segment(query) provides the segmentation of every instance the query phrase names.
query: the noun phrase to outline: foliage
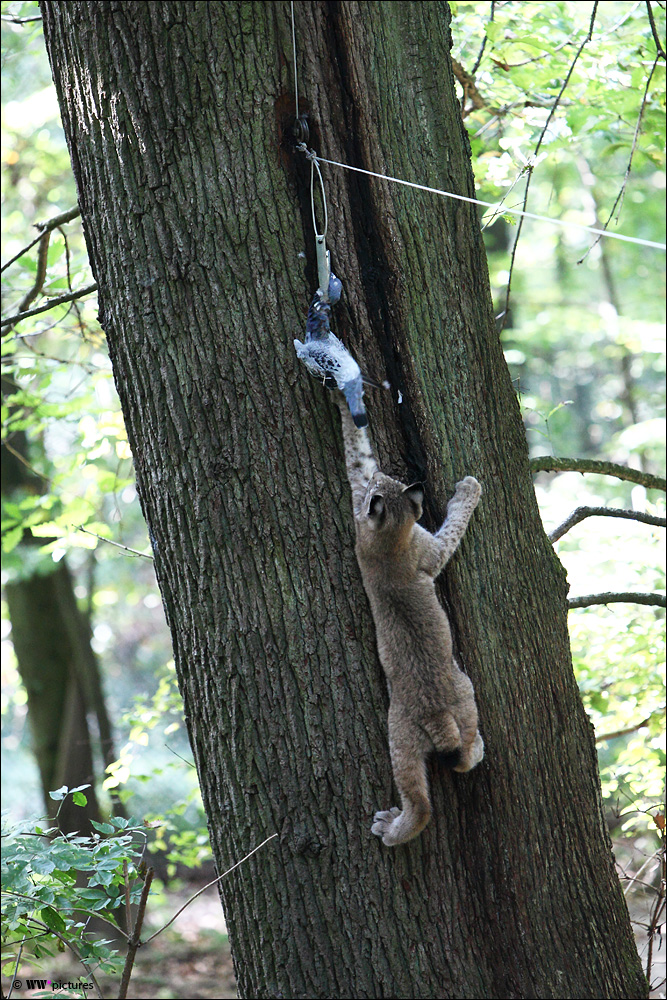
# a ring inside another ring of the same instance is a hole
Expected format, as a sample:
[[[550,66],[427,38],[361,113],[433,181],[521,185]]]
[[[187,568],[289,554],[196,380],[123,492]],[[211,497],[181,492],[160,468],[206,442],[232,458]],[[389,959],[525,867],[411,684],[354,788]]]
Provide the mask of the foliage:
[[[469,3],[452,3],[455,65],[481,198],[523,208],[526,192],[530,211],[600,228],[611,218],[610,230],[655,241],[664,240],[665,142],[664,59],[659,58],[646,4],[608,3],[597,5],[590,39],[585,41],[595,6],[591,3]],[[527,221],[515,248],[516,221],[507,217],[485,229],[491,277],[506,356],[521,403],[531,452],[604,458],[664,474],[664,270],[662,253]],[[664,667],[663,613],[628,604],[570,612],[573,661],[586,707],[599,734],[632,731],[600,744],[601,773],[610,822],[621,798],[622,825],[656,831],[647,809],[662,793],[659,769],[664,760],[664,697],[660,692]],[[557,545],[574,593],[665,589],[660,531],[595,517],[566,535]],[[664,516],[664,498],[603,477],[568,474],[554,478],[541,475],[535,485],[545,525],[549,530],[579,505],[631,507]],[[651,3],[658,36],[664,37],[665,9]],[[510,312],[502,316],[511,279]],[[490,209],[483,220],[486,225],[495,217]]]
[[[148,786],[142,798],[146,806],[146,817],[154,829],[154,836],[148,848],[149,852],[162,852],[167,868],[167,876],[172,877],[184,868],[195,869],[210,857],[209,840],[199,788],[194,776],[194,766],[174,750],[170,760],[151,763],[151,757],[143,761],[138,752],[140,748],[149,748],[151,733],[155,731],[172,738],[181,728],[182,702],[177,683],[173,659],[163,672],[150,699],[143,695],[136,696],[133,707],[124,717],[123,724],[129,727],[129,738],[117,761],[108,767],[104,787],[116,789],[122,801],[131,802],[137,797],[137,786],[143,784]],[[190,777],[187,773],[187,767],[192,769]],[[156,808],[150,807],[153,800]]]
[[[466,101],[466,123],[473,151],[473,163],[481,197],[521,208],[527,183],[531,183],[528,210],[599,228],[613,216],[610,230],[656,241],[664,240],[665,148],[664,60],[659,60],[645,4],[607,3],[598,5],[591,38],[574,61],[588,31],[593,3],[454,3],[454,56],[469,74],[482,53],[474,79],[482,106]],[[527,222],[511,263],[515,222],[501,222],[487,230],[491,279],[500,314],[504,311],[507,284],[512,270],[512,293],[503,336],[507,360],[521,396],[530,444],[538,453],[554,448],[556,454],[618,454],[621,462],[634,453],[659,462],[664,413],[664,271],[658,250],[644,252],[611,239],[596,241],[585,233]],[[657,30],[664,34],[664,10],[652,3]],[[543,415],[552,412],[548,443],[543,440]]]
[[[664,616],[655,611],[637,607],[632,609],[626,629],[619,632],[614,611],[607,607],[596,614],[579,610],[571,613],[570,625],[573,659],[584,703],[596,729],[597,738],[602,744],[600,759],[603,794],[608,802],[619,801],[625,813],[630,807],[632,815],[624,820],[625,829],[637,828],[643,814],[662,798],[666,760],[663,735],[663,718],[665,702],[664,681],[659,668],[665,657]]]
[[[660,61],[645,3],[524,3],[452,2],[454,46],[453,55],[468,72],[477,64],[474,76],[475,101],[467,90],[464,106],[478,184],[501,195],[520,175],[548,158],[550,164],[576,170],[578,156],[591,163],[594,152],[605,157],[594,179],[617,189],[623,174],[618,172],[613,155],[622,150],[626,157],[632,147],[638,116],[642,118],[636,146],[639,169],[665,166],[664,61]],[[586,213],[581,191],[569,190],[570,212]],[[658,35],[664,37],[665,11],[659,4],[651,4]],[[549,119],[549,129],[541,144],[544,148],[536,156],[533,152]],[[552,116],[551,111],[566,81],[567,86]],[[657,218],[652,216],[648,221],[661,236]],[[590,39],[586,42],[595,6],[594,21]]]
[[[63,834],[31,822],[2,823],[2,895],[0,925],[4,948],[3,971],[17,978],[22,960],[31,959],[38,964],[67,948],[84,970],[87,990],[94,986],[98,996],[102,996],[95,977],[100,973],[122,977],[119,997],[126,996],[137,947],[147,944],[174,922],[179,913],[200,893],[195,893],[180,910],[145,940],[140,939],[146,906],[153,881],[153,869],[146,867],[144,856],[148,842],[147,832],[160,824],[156,822],[135,821],[115,816],[106,823],[91,821],[97,833],[90,837]],[[62,803],[69,794],[77,806],[86,806],[85,785],[70,790],[65,786],[51,793],[51,798]],[[195,850],[195,830],[181,834],[179,861]],[[109,936],[101,938],[94,926],[103,920]],[[41,996],[55,997],[62,994],[55,987],[53,992],[41,992]],[[275,834],[250,852],[248,857],[274,838]]]
[[[51,828],[23,823],[4,825],[2,836],[2,937],[5,948],[4,971],[15,970],[19,960],[28,956],[40,961],[67,947],[82,965],[88,978],[98,969],[117,974],[124,963],[118,949],[118,940],[128,937],[118,923],[118,910],[125,907],[127,891],[131,903],[137,903],[141,895],[143,879],[140,863],[146,838],[145,825],[114,816],[109,823],[92,822],[98,833],[91,837],[64,835]],[[75,804],[82,806],[86,804],[85,785],[71,790],[64,787],[50,794],[53,799],[62,801],[72,794]],[[91,917],[104,920],[110,927],[111,939],[100,939],[88,930]]]

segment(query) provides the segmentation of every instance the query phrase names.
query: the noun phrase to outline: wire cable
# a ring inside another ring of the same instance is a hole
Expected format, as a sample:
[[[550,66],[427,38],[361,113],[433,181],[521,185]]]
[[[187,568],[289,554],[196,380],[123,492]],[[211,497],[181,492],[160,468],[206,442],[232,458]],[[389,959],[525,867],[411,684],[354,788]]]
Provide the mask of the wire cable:
[[[356,172],[436,195],[483,206],[497,210],[500,215],[511,214],[541,221],[565,228],[574,228],[594,234],[663,250],[667,250],[667,245],[661,243],[615,233],[567,220],[556,219],[523,210],[508,207],[424,185],[353,166],[340,162],[317,156],[316,160],[321,163]]]

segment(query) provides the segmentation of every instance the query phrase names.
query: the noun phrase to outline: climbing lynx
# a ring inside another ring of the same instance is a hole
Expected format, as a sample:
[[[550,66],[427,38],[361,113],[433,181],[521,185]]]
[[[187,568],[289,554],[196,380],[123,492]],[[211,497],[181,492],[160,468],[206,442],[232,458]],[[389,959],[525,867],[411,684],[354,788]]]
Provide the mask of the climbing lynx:
[[[418,835],[428,823],[432,812],[426,777],[426,760],[434,750],[449,767],[462,772],[472,769],[483,758],[483,742],[479,730],[472,683],[453,659],[449,621],[435,594],[434,580],[455,552],[481,495],[481,486],[470,476],[457,484],[454,497],[449,501],[446,521],[434,536],[416,523],[422,512],[423,491],[420,485],[407,486],[379,472],[365,428],[357,428],[341,399],[339,404],[342,420],[347,472],[352,491],[356,538],[356,553],[375,623],[379,656],[387,678],[390,697],[388,724],[391,761],[402,807],[376,812],[371,830],[388,846],[399,845]]]

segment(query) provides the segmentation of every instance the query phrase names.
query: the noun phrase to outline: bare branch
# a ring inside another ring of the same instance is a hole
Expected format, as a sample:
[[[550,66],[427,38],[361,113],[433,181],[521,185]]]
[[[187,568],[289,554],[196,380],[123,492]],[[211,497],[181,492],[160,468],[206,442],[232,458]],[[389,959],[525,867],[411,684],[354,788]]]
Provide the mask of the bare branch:
[[[33,300],[41,293],[46,276],[48,257],[48,251],[50,239],[50,231],[43,234],[39,241],[37,257],[37,266],[34,284],[25,295],[19,306],[19,312],[25,311]]]
[[[0,269],[1,274],[36,244],[44,234],[72,220],[80,215],[80,210],[77,206],[58,215],[49,220],[45,223],[39,223],[35,224],[35,228],[39,229],[40,233],[35,239],[4,264]]]
[[[474,78],[474,75],[477,71],[481,62],[485,48],[488,36],[485,27],[485,34],[476,60],[470,72],[470,76]],[[492,0],[490,9],[490,13],[488,22],[489,24],[494,21],[495,11],[495,0]]]
[[[153,560],[153,556],[148,553],[144,553],[126,546],[122,544],[106,538],[79,525],[75,527],[80,531],[121,549],[133,555]]]
[[[592,11],[587,34],[576,53],[559,92],[554,101],[544,126],[541,132],[533,154],[533,160],[535,161],[552,119],[568,84],[577,62],[585,46],[591,39],[599,1],[595,0]],[[519,220],[511,255],[504,308],[500,315],[501,320],[499,333],[504,329],[508,317],[512,277],[517,249],[521,234],[524,216],[522,215]],[[527,166],[527,177],[522,207],[522,211],[525,212],[532,178],[533,164]]]
[[[467,117],[468,112],[465,108],[467,98],[471,101],[472,109],[479,109],[486,106],[486,102],[479,92],[473,75],[467,72],[458,61],[452,58],[452,69],[454,75],[461,85],[463,89],[462,108],[461,106],[462,117]]]
[[[633,158],[635,153],[640,132],[640,128],[647,100],[649,88],[659,59],[657,55],[655,60],[648,76],[635,128],[631,149],[625,174],[618,194],[612,207],[606,222],[602,224],[602,229],[606,231],[616,211],[618,205],[620,215],[620,204],[622,204],[631,170]],[[602,237],[600,233],[584,255],[577,263],[582,263],[590,252],[600,241]]]
[[[659,927],[665,908],[665,880],[664,877],[660,880],[658,893],[653,905],[650,922],[647,932],[649,942],[646,969],[646,979],[650,982],[653,960],[653,949],[654,937],[659,933]],[[664,837],[663,839],[663,872],[664,870]]]
[[[10,327],[24,319],[50,310],[62,304],[70,302],[97,291],[98,287],[96,282],[75,292],[71,292],[52,299],[47,303],[34,309],[19,313],[5,319],[0,322],[0,326],[4,328],[8,326]]]
[[[129,934],[132,928],[132,914],[130,894],[130,884],[129,871],[127,859],[123,859],[123,866],[124,890],[126,914],[126,926]]]
[[[664,60],[667,59],[665,51],[660,41],[655,22],[651,5],[650,0],[646,0],[646,5],[650,24],[658,55]]]
[[[581,506],[576,509],[556,528],[548,536],[550,541],[555,542],[576,524],[590,516],[607,516],[634,520],[653,525],[667,527],[667,519],[637,511],[616,508]]]
[[[263,847],[267,843],[279,835],[274,833],[252,850],[244,857],[221,875],[204,886],[189,899],[174,915],[170,920],[152,935],[143,943],[147,944],[161,933],[176,920],[180,913],[202,893],[211,886],[219,882],[235,869],[245,862],[249,858]]]
[[[595,743],[611,740],[631,734],[649,725],[652,718],[657,715],[665,712],[665,705],[653,712],[645,719],[635,725],[609,733],[600,734],[595,736]]]
[[[612,476],[622,480],[636,483],[648,489],[656,489],[667,493],[667,481],[663,478],[612,462],[575,458],[558,458],[550,456],[540,456],[529,460],[530,469],[533,474],[541,471],[558,473],[570,471]]]
[[[40,236],[38,242],[37,265],[34,282],[21,301],[18,308],[18,315],[27,310],[29,305],[42,291],[46,277],[48,258],[48,252],[51,232],[49,229]],[[6,333],[10,331],[13,324],[6,323],[7,328]]]
[[[22,24],[41,21],[43,16],[39,15],[21,18],[11,15],[0,15],[0,20],[22,25]]]
[[[15,449],[11,445],[7,439],[3,443],[4,447],[19,461],[35,476],[41,479],[46,483],[50,482],[49,478],[35,468]]]
[[[125,1000],[127,993],[137,950],[142,943],[140,937],[149,893],[155,870],[149,867],[146,874],[138,908],[136,921],[129,941],[127,953],[117,1000]]]
[[[453,72],[463,89],[463,97],[461,103],[461,110],[462,118],[466,118],[472,110],[485,107],[487,103],[478,91],[475,80],[475,74],[481,62],[488,38],[486,27],[484,35],[475,63],[470,71],[466,71],[458,61],[451,58]],[[488,23],[493,23],[495,14],[495,0],[492,0],[489,19]],[[472,107],[466,109],[466,99],[470,99]]]
[[[587,607],[594,605],[604,605],[612,603],[631,603],[667,607],[667,601],[665,595],[656,592],[652,593],[637,593],[633,592],[617,593],[609,592],[578,597],[568,598],[568,609]]]
[[[24,934],[22,941],[21,941],[15,964],[14,971],[12,978],[12,983],[9,989],[8,996],[8,1000],[11,1000],[12,995],[14,988],[14,984],[17,978],[24,945],[26,941],[26,935]]]
[[[519,68],[533,63],[541,61],[551,56],[560,51],[571,43],[577,32],[576,30],[557,46],[548,52],[544,51],[541,55],[524,60],[518,63],[507,63],[503,64],[503,68],[507,70],[515,68]]]

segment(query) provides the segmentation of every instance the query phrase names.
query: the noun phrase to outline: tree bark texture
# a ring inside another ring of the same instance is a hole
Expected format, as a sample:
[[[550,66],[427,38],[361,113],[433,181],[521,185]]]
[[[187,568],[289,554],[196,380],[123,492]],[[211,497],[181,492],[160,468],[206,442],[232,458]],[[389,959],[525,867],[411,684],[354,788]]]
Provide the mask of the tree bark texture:
[[[431,770],[435,818],[416,842],[388,851],[369,833],[373,811],[395,804],[386,736],[387,695],[375,649],[373,625],[353,552],[353,523],[337,412],[328,393],[299,368],[292,348],[316,285],[308,164],[285,140],[294,111],[289,3],[49,2],[40,5],[106,331],[150,532],[217,864],[222,871],[275,830],[280,835],[221,884],[242,997],[327,997],[640,997],[646,991],[602,820],[593,733],[580,702],[569,659],[565,576],[542,528],[533,491],[521,418],[493,322],[485,256],[474,209],[347,172],[325,169],[333,267],[346,289],[333,321],[365,372],[394,386],[368,395],[372,432],[384,470],[428,482],[425,524],[437,528],[456,481],[471,473],[483,483],[484,497],[442,586],[461,658],[476,687],[487,758],[469,776]],[[309,112],[310,144],[332,159],[473,195],[473,180],[451,72],[448,5],[438,2],[309,2],[295,3],[301,109]]]

